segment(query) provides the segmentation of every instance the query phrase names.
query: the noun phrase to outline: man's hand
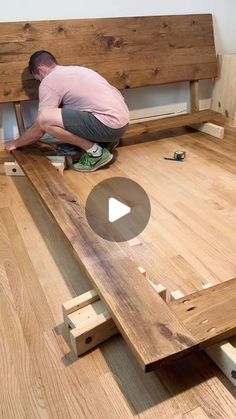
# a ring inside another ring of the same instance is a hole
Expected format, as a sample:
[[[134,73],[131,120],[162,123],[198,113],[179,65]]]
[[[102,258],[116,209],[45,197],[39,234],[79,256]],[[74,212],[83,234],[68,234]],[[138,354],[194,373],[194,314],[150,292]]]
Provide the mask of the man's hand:
[[[10,141],[6,143],[5,147],[6,151],[10,152],[16,149],[17,148],[16,143],[15,141]]]

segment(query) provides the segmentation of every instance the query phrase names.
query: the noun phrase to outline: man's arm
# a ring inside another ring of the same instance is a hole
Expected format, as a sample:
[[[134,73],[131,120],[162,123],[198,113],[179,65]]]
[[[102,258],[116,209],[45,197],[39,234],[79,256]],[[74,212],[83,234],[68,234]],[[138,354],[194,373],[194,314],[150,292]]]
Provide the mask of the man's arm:
[[[32,126],[27,129],[22,135],[15,140],[11,141],[6,144],[5,149],[10,152],[11,151],[15,150],[17,148],[32,144],[36,142],[44,135],[45,131],[42,130],[39,124],[37,118],[36,120]]]

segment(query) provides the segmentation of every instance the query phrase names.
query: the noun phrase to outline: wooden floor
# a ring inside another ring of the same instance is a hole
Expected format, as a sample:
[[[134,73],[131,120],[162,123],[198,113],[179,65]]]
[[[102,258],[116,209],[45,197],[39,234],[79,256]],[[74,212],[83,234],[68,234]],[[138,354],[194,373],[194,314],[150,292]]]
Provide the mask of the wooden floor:
[[[71,354],[61,335],[62,303],[90,288],[59,230],[48,215],[26,178],[6,177],[1,164],[0,183],[0,353],[2,361],[0,371],[0,418],[102,418],[106,419],[121,418],[235,418],[236,407],[235,390],[218,369],[203,353],[195,354],[160,370],[147,374],[142,371],[122,338],[118,336],[103,344],[96,350],[78,359]],[[203,284],[209,282],[215,284],[236,277],[236,196],[235,191],[236,169],[236,143],[235,134],[228,132],[224,140],[219,140],[191,131],[177,130],[153,137],[148,141],[119,148],[116,161],[108,168],[92,174],[82,174],[70,171],[65,173],[66,180],[84,201],[92,187],[101,180],[113,176],[126,176],[136,181],[144,187],[150,198],[152,207],[152,216],[147,228],[139,237],[142,244],[135,246],[125,243],[120,244],[139,267],[143,266],[154,281],[163,283],[170,291],[181,289],[185,294],[201,289]],[[163,156],[171,155],[180,148],[187,151],[187,160],[181,163],[163,160]],[[10,157],[1,152],[1,163]]]

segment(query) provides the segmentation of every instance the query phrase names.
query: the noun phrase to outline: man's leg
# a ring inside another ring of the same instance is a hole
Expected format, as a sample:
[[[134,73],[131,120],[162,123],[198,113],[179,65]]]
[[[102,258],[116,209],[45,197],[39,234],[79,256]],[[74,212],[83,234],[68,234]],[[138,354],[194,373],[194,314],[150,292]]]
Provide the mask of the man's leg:
[[[82,156],[79,162],[74,164],[74,169],[80,171],[93,171],[103,166],[112,160],[113,156],[108,150],[104,149],[96,143],[86,139],[78,136],[66,130],[64,126],[60,108],[46,108],[39,112],[38,119],[39,124],[42,129],[49,134],[65,143],[71,144],[81,148],[87,153]]]
[[[46,108],[39,112],[38,121],[41,128],[46,132],[52,136],[62,141],[63,142],[71,144],[81,148],[86,151],[93,147],[94,142],[88,140],[80,137],[64,129],[64,127],[60,108]]]

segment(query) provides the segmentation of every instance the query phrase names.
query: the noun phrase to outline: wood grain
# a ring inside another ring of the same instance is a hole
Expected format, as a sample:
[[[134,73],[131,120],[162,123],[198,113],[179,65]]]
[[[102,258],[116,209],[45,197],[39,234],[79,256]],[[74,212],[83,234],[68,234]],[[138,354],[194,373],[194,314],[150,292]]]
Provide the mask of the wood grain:
[[[199,343],[202,348],[210,345],[216,342],[235,335],[236,331],[236,323],[235,319],[236,305],[236,278],[217,285],[189,295],[169,303],[169,307],[175,312],[177,317],[186,327]]]
[[[155,368],[170,359],[182,356],[196,347],[196,343],[178,322],[161,298],[148,284],[144,284],[142,275],[137,271],[135,264],[130,260],[116,243],[107,241],[100,238],[91,230],[86,221],[84,207],[77,196],[71,192],[63,179],[50,164],[46,158],[36,153],[36,149],[17,150],[12,153],[35,188],[69,242],[74,252],[93,285],[110,311],[116,325],[133,351],[144,370],[148,371]]]
[[[92,68],[100,73],[119,89],[155,85],[179,81],[213,78],[217,76],[217,66],[214,41],[212,18],[211,14],[199,15],[156,16],[89,19],[1,23],[0,42],[0,102],[7,102],[25,100],[31,98],[37,98],[37,84],[27,70],[29,56],[36,50],[45,49],[51,51],[62,65],[82,65]]]

